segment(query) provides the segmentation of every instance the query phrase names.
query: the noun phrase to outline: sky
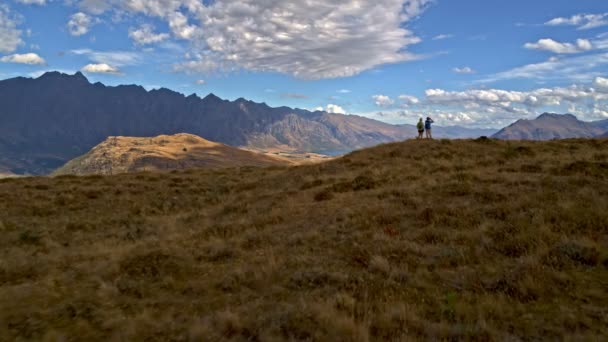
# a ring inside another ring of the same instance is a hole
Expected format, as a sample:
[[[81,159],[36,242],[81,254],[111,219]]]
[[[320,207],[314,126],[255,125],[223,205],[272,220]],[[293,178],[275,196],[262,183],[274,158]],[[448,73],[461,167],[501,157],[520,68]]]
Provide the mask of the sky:
[[[412,123],[420,117],[430,116],[441,126],[457,125],[474,128],[500,128],[522,118],[531,119],[544,112],[571,113],[586,121],[608,119],[608,0],[594,0],[303,0],[1,0],[0,5],[0,79],[22,76],[38,77],[47,71],[83,72],[90,81],[109,85],[138,84],[150,89],[164,87],[189,95],[193,93],[203,97],[211,92],[230,101],[241,97],[271,105],[361,115],[395,124]]]

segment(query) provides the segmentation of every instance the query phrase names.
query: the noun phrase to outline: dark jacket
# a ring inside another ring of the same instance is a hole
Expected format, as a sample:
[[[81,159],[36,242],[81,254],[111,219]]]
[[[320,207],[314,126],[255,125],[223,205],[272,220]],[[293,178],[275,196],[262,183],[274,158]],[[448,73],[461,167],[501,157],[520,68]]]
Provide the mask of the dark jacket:
[[[435,122],[431,119],[427,119],[425,122],[425,128],[426,130],[430,130],[431,128],[432,123],[433,123]]]
[[[424,131],[424,123],[421,121],[420,120],[417,124],[417,127],[418,131]]]

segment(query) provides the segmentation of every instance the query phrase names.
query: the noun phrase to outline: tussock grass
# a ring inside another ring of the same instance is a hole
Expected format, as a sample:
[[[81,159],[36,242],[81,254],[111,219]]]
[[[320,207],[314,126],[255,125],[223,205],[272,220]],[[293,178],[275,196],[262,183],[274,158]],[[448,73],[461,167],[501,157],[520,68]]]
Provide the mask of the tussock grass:
[[[480,139],[473,141],[413,141],[385,145],[353,153],[327,163],[295,167],[241,168],[218,170],[191,170],[161,174],[147,173],[106,176],[4,179],[0,181],[0,335],[2,340],[261,340],[371,341],[390,340],[606,340],[608,330],[608,140],[577,140],[546,142],[504,142]]]

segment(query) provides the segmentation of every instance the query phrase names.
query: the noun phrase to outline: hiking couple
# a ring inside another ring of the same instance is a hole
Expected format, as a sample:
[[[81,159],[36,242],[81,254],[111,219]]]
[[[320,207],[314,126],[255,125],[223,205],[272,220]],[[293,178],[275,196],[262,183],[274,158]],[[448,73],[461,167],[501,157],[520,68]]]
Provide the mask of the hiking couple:
[[[417,125],[418,132],[418,136],[417,139],[421,139],[425,138],[423,136],[426,130],[426,138],[429,139],[433,139],[431,129],[434,122],[430,117],[427,117],[426,121],[424,123],[422,118],[421,117]]]

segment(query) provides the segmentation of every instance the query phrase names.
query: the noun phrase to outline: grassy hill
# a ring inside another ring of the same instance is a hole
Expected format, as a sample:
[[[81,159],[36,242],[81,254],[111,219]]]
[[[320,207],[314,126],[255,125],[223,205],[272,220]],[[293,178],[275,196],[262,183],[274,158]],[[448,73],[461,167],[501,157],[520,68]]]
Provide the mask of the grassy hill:
[[[276,341],[285,340],[346,341],[417,340],[606,340],[608,333],[608,140],[577,140],[542,142],[507,142],[482,139],[474,141],[407,141],[360,151],[326,163],[305,166],[184,171],[161,174],[146,173],[108,176],[6,179],[0,181],[0,336],[7,340],[231,340]]]
[[[155,137],[109,137],[86,154],[70,161],[53,173],[53,175],[108,175],[133,172],[154,171],[166,171],[199,168],[218,168],[248,166],[266,166],[289,165],[293,162],[286,159],[259,153],[244,150],[218,143],[209,141],[195,135],[182,133],[173,135],[163,135]]]

